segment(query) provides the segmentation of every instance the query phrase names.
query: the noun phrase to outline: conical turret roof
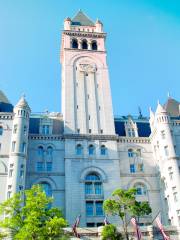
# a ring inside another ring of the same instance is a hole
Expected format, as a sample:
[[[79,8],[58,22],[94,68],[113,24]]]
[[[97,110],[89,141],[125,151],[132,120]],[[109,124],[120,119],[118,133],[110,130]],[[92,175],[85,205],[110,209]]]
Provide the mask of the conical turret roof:
[[[93,21],[87,16],[81,11],[83,10],[79,10],[75,17],[72,19],[72,23],[71,23],[72,25],[87,26],[93,26],[95,25]]]
[[[24,96],[22,96],[16,105],[16,107],[22,108],[30,110],[30,108]]]
[[[166,111],[160,103],[159,102],[156,110],[156,114],[167,113]]]

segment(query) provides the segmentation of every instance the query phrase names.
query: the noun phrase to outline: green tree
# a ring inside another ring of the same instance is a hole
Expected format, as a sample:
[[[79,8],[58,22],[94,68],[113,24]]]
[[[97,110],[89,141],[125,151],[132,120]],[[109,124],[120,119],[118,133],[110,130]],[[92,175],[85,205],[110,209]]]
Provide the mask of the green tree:
[[[0,227],[10,230],[11,233],[14,240],[19,239],[23,240],[28,239],[33,239],[31,240],[37,239],[41,240],[50,239],[61,239],[65,235],[63,229],[63,228],[67,226],[67,222],[63,219],[62,212],[57,208],[49,208],[50,204],[53,202],[53,198],[47,197],[45,193],[42,189],[40,185],[36,185],[32,187],[32,188],[21,193],[14,194],[14,196],[6,201],[0,205],[0,215],[4,214],[6,217],[0,221]]]
[[[118,232],[116,226],[112,224],[108,224],[110,225],[106,225],[103,227],[102,234],[102,240],[110,240],[108,239],[113,240],[121,240],[123,239],[122,235]]]
[[[146,214],[147,215],[151,212],[151,208],[150,208],[148,203],[140,202],[142,203],[137,202],[135,197],[136,193],[136,189],[132,188],[132,189],[125,190],[123,189],[119,189],[115,190],[112,194],[112,198],[104,201],[103,207],[106,213],[109,214],[114,215],[118,215],[122,221],[123,225],[124,234],[127,240],[129,240],[129,236],[127,226],[128,228],[129,221],[129,217],[138,217],[142,216]]]

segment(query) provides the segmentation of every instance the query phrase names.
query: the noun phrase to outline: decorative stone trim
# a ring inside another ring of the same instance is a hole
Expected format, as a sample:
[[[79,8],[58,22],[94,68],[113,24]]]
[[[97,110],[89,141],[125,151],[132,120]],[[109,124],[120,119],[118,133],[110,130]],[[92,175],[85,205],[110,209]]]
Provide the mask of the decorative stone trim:
[[[63,34],[71,36],[87,37],[96,38],[104,38],[106,37],[106,33],[103,33],[89,32],[73,31],[71,30],[72,31],[65,30],[64,32],[63,30]]]
[[[134,177],[132,178],[137,177],[157,177],[160,175],[157,173],[153,174],[139,173],[124,173],[120,172],[120,176],[123,177]]]
[[[65,173],[59,172],[37,172],[31,171],[33,172],[27,172],[27,175],[33,176],[31,175],[37,175],[41,177],[56,176],[65,176]]]
[[[29,139],[34,140],[64,140],[64,139],[63,135],[47,135],[33,134],[29,134]]]
[[[13,112],[12,114],[0,113],[0,119],[7,120],[12,120],[13,118]]]

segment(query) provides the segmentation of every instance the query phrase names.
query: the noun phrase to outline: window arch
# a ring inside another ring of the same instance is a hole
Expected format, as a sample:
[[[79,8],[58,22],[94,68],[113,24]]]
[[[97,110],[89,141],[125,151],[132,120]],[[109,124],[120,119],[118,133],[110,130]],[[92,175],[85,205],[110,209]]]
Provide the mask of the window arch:
[[[50,184],[46,182],[41,182],[40,185],[41,185],[43,190],[49,198],[50,197],[52,196],[52,188]]]
[[[92,172],[87,175],[86,174],[85,181],[85,194],[88,195],[102,195],[102,181],[100,177],[97,173]]]
[[[39,146],[38,149],[38,154],[39,156],[43,156],[44,152],[44,148],[41,146]]]
[[[0,135],[4,134],[3,133],[3,128],[4,127],[0,126]]]
[[[82,145],[81,144],[77,144],[76,149],[76,155],[82,155],[83,149]]]
[[[105,145],[101,145],[100,151],[101,155],[106,155],[107,151],[107,150]]]
[[[78,47],[78,43],[77,39],[73,39],[72,42],[72,48],[77,49]]]
[[[147,195],[147,188],[145,184],[141,183],[136,183],[134,186],[134,187],[136,190],[136,195]]]
[[[92,48],[92,50],[97,50],[97,42],[95,41],[93,41],[91,46]]]
[[[91,145],[93,144],[89,145],[88,150],[89,155],[94,155],[94,153],[95,149],[93,145]]]
[[[47,149],[47,155],[50,157],[52,157],[53,153],[53,147],[52,146],[48,146]]]
[[[89,217],[103,216],[103,197],[102,180],[100,176],[100,175],[95,172],[90,172],[85,178],[85,189],[86,207],[86,216]]]
[[[85,38],[82,42],[82,49],[88,49],[88,47],[87,40]]]

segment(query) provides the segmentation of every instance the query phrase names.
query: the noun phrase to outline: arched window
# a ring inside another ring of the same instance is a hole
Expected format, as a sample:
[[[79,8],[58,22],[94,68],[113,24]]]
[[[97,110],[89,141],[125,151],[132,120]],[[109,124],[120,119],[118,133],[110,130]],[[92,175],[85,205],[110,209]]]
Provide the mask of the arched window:
[[[133,157],[134,153],[133,154],[133,149],[128,149],[128,157]]]
[[[72,48],[77,49],[78,47],[78,43],[77,39],[73,39],[72,42]]]
[[[83,40],[82,43],[82,49],[88,49],[88,47],[87,40]]]
[[[106,155],[107,150],[105,145],[102,145],[100,151],[101,155]]]
[[[91,146],[90,144],[88,150],[89,154],[90,155],[94,155],[94,147],[91,143]]]
[[[146,195],[147,194],[147,190],[146,186],[142,183],[137,183],[134,185],[134,189],[135,188],[137,192],[136,191],[136,195]]]
[[[97,43],[98,42],[94,41],[92,43],[92,50],[97,50]]]
[[[4,134],[3,133],[3,128],[4,127],[0,126],[0,135]]]
[[[85,194],[88,195],[94,194],[95,195],[102,195],[102,183],[101,179],[99,175],[95,173],[91,173],[87,175],[85,179]]]
[[[53,148],[50,146],[48,146],[47,151],[47,155],[50,157],[52,157],[53,152]]]
[[[86,216],[88,217],[99,216],[103,216],[103,194],[102,185],[102,181],[100,177],[97,173],[93,172],[90,172],[85,178],[85,189],[86,207]]]
[[[49,198],[50,197],[52,196],[52,189],[49,183],[45,182],[43,182],[39,184],[41,185],[43,190],[46,194]]]
[[[38,149],[38,154],[39,156],[43,156],[44,152],[44,150],[42,146],[39,146]]]
[[[76,155],[82,155],[83,149],[82,145],[81,144],[77,144],[76,149]]]

